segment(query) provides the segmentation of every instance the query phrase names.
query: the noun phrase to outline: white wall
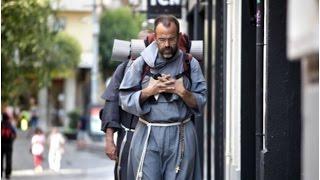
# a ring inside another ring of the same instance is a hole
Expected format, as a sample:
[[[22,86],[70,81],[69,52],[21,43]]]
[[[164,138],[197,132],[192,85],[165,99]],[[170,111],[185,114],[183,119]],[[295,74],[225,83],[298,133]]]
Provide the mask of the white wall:
[[[306,0],[302,1],[298,0],[288,0],[287,22],[287,32],[288,36],[287,41],[287,54],[289,59],[294,60],[301,60],[302,68],[302,98],[301,105],[302,109],[301,136],[301,168],[302,180],[308,180],[319,179],[319,79],[314,82],[310,79],[315,76],[319,77],[319,65],[315,62],[319,61],[319,1],[311,0]]]
[[[309,77],[310,78],[307,65],[309,60],[303,58],[302,63],[302,77],[303,81],[302,92],[302,125],[301,150],[302,154],[301,158],[301,162],[302,180],[308,180],[319,179],[319,82],[310,83]]]
[[[241,154],[240,150],[241,148],[241,132],[240,134],[241,126],[241,118],[240,114],[241,110],[240,106],[241,102],[241,35],[241,1],[229,0],[227,4],[227,58],[226,77],[227,81],[226,88],[226,126],[225,162],[225,180],[240,180],[241,158],[240,160]]]

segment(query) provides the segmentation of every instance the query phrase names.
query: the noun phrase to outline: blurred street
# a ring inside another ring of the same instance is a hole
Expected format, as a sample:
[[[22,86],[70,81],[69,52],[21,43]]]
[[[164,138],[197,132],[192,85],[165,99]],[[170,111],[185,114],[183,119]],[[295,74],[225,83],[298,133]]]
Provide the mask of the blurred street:
[[[13,180],[18,179],[25,180],[29,179],[36,180],[43,180],[41,179],[50,180],[62,179],[71,180],[89,180],[93,179],[98,180],[113,180],[113,171],[114,163],[105,156],[103,146],[103,141],[98,143],[94,142],[89,144],[85,150],[77,150],[76,141],[72,140],[68,140],[65,145],[65,152],[62,159],[60,172],[57,173],[50,170],[48,164],[48,148],[46,147],[43,164],[43,171],[39,173],[35,173],[33,167],[32,155],[29,152],[30,142],[30,138],[28,138],[26,133],[19,131],[17,139],[14,143],[13,162],[13,167],[12,178]]]

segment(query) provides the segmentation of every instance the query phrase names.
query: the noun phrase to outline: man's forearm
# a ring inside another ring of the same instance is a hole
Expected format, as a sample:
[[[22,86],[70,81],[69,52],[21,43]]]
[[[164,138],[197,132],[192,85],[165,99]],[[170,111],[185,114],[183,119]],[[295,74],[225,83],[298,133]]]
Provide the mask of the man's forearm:
[[[106,129],[105,138],[106,136],[105,143],[105,152],[108,157],[112,160],[116,160],[117,158],[117,149],[115,144],[114,143],[113,139],[114,129],[110,128],[108,128]]]
[[[193,108],[197,108],[197,103],[196,99],[192,93],[192,92],[189,91],[185,89],[184,90],[178,93],[178,94],[189,107]]]
[[[112,128],[107,128],[106,131],[105,135],[106,139],[106,141],[113,141],[113,137],[114,129]]]
[[[151,96],[152,96],[152,95],[149,90],[150,89],[146,88],[141,90],[140,99],[140,104],[141,104],[145,101]]]

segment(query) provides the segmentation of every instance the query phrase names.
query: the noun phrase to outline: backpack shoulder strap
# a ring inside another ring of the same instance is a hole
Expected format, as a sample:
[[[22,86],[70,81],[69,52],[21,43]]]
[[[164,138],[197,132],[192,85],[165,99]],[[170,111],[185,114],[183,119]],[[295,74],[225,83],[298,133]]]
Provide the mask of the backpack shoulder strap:
[[[126,61],[125,61],[123,65],[122,74],[122,79],[124,77],[127,67],[127,65],[129,61],[130,60]]]
[[[183,68],[185,70],[181,73],[175,76],[176,80],[184,75],[186,75],[190,82],[191,83],[192,83],[191,78],[191,70],[190,63],[192,59],[192,55],[187,53],[183,53]],[[141,85],[144,78],[147,75],[156,79],[160,76],[162,75],[158,74],[154,74],[150,72],[151,67],[144,61],[144,62],[141,75],[140,85]]]
[[[150,72],[150,67],[144,60],[143,68],[142,66],[142,71],[141,75],[140,84],[142,84],[142,82],[145,76],[149,74]]]
[[[192,59],[192,58],[191,54],[183,53],[183,63],[184,71],[188,72],[190,75],[189,71],[190,73],[190,63]]]
[[[184,57],[183,61],[184,65],[183,63],[184,71],[185,73],[191,84],[192,84],[191,77],[191,65],[190,65],[192,58],[191,54],[184,53],[183,56],[184,56],[183,59]]]
[[[144,60],[143,69],[143,70],[141,74],[141,79],[140,83],[141,85],[144,78],[146,75],[151,77],[157,80],[159,76],[160,78],[161,74],[158,73],[156,74],[151,73],[151,68]]]
[[[191,70],[190,63],[192,59],[192,58],[191,54],[183,53],[183,72],[175,76],[176,79],[178,79],[182,77],[184,75],[186,75],[190,82],[191,83],[192,83],[191,78]]]

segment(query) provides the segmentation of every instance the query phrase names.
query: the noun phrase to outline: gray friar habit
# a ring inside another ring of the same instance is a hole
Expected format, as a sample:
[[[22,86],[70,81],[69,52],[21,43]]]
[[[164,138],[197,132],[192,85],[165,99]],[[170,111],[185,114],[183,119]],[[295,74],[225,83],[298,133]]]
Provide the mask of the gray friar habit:
[[[140,117],[134,134],[129,152],[128,175],[128,179],[163,180],[172,180],[176,179],[183,180],[201,180],[200,158],[199,156],[196,132],[194,125],[190,118],[193,114],[198,116],[206,102],[207,86],[198,61],[193,58],[190,62],[190,77],[182,76],[185,88],[191,92],[197,101],[197,108],[189,108],[177,94],[160,94],[159,96],[151,97],[142,104],[139,103],[141,89],[147,87],[149,82],[152,77],[148,76],[142,76],[145,62],[149,66],[152,74],[169,74],[173,77],[183,72],[184,57],[182,52],[179,50],[174,57],[168,60],[162,59],[158,52],[157,44],[154,42],[141,52],[141,56],[135,60],[128,69],[120,86],[120,102],[123,109],[128,112]]]
[[[101,119],[102,121],[101,126],[101,130],[105,133],[107,128],[112,128],[113,130],[118,132],[117,141],[117,153],[118,159],[115,166],[115,180],[129,180],[132,178],[127,178],[127,169],[129,149],[134,130],[138,120],[138,117],[126,112],[121,109],[119,101],[119,87],[124,75],[125,71],[130,65],[133,62],[127,60],[119,65],[114,72],[111,80],[102,97],[106,101],[103,109],[103,113]]]

